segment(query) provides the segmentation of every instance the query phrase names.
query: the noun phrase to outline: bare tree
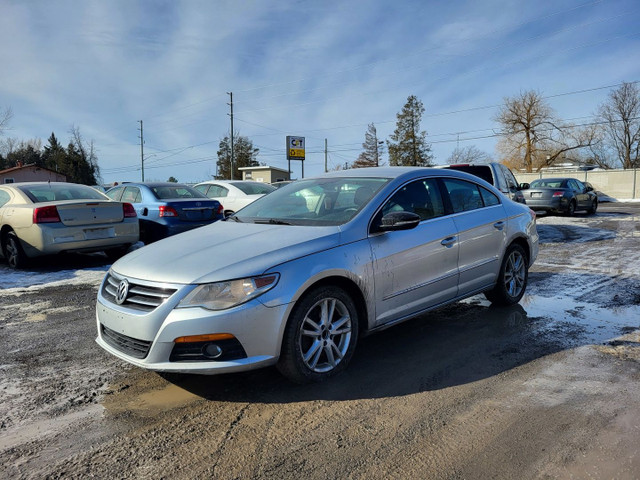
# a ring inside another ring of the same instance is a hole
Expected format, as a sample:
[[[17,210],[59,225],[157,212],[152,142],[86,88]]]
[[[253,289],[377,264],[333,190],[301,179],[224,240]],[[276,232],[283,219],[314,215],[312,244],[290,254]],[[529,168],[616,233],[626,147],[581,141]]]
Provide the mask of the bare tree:
[[[10,107],[6,107],[1,113],[0,111],[0,136],[4,134],[4,132],[8,129],[8,125],[13,116],[13,113],[11,108]]]
[[[625,83],[611,92],[606,102],[600,106],[599,111],[610,145],[614,149],[623,168],[628,169],[640,166],[640,90],[635,83]]]
[[[550,165],[569,151],[588,147],[594,142],[595,134],[593,128],[580,128],[569,125],[563,125],[556,117],[552,109],[544,100],[540,92],[526,91],[515,97],[506,98],[503,106],[494,119],[501,125],[501,132],[504,138],[500,141],[499,150],[513,166],[515,159],[521,159],[521,165],[528,172]]]
[[[487,153],[480,150],[473,145],[465,147],[456,147],[446,161],[448,164],[465,163],[487,163],[491,161],[491,157]]]

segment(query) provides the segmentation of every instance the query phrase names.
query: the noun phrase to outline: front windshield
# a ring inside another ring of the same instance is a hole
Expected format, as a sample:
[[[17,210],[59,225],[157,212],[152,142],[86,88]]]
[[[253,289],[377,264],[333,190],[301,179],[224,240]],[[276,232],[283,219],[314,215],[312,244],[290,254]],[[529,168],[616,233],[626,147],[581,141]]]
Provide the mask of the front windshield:
[[[241,210],[233,218],[239,221],[261,223],[280,223],[296,225],[315,225],[319,226],[340,225],[352,219],[390,179],[384,178],[350,178],[323,178],[297,181],[262,197]]]

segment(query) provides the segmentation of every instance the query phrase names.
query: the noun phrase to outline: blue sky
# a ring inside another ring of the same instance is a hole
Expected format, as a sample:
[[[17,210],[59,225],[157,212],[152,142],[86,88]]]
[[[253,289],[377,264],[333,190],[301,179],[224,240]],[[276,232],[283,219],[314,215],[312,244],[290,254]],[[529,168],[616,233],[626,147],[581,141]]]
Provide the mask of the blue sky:
[[[11,106],[14,116],[5,137],[47,139],[52,131],[66,145],[72,125],[78,126],[85,139],[94,141],[104,182],[140,180],[139,119],[144,125],[146,180],[167,180],[171,175],[186,183],[204,180],[214,175],[219,141],[229,132],[229,92],[233,92],[235,131],[250,138],[260,150],[259,162],[286,169],[285,135],[306,137],[305,177],[324,172],[324,138],[328,144],[330,169],[358,158],[368,123],[374,123],[383,141],[394,131],[396,116],[410,95],[416,95],[426,108],[421,127],[427,131],[437,163],[443,163],[457,145],[473,145],[493,156],[496,143],[494,115],[504,98],[532,88],[544,94],[560,118],[587,122],[608,95],[610,85],[640,80],[640,4],[637,0],[477,1],[233,1],[94,1],[0,0],[0,110]],[[293,178],[300,177],[300,162],[292,162]]]

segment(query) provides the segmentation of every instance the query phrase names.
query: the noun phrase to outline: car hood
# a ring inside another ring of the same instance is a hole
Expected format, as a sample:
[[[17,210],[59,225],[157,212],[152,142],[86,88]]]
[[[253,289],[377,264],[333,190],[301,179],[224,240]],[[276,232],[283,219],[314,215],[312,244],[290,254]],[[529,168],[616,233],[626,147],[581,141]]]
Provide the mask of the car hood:
[[[157,282],[176,283],[206,283],[258,275],[272,267],[294,259],[338,246],[341,240],[341,227],[319,227],[257,224],[220,221],[207,226],[196,229],[158,241],[135,251],[121,258],[111,267],[116,273],[132,278]]]

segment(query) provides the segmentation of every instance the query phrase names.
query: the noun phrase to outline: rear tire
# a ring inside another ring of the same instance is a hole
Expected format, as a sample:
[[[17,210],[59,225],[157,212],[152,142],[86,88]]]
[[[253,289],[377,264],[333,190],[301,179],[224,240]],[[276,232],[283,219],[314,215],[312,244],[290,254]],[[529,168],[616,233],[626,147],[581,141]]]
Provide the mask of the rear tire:
[[[566,216],[570,217],[574,216],[576,208],[576,204],[574,200],[570,201],[568,208],[566,212]]]
[[[507,250],[502,262],[495,287],[492,290],[485,292],[485,297],[491,302],[496,305],[507,306],[517,304],[525,292],[528,280],[528,267],[526,254],[523,248],[516,244],[512,244]]]
[[[2,247],[6,259],[9,266],[13,269],[20,269],[26,266],[28,259],[21,246],[20,241],[14,231],[9,231],[5,236]]]
[[[358,315],[356,306],[350,296],[342,289],[331,286],[324,286],[310,291],[298,301],[292,312],[285,330],[280,358],[277,367],[281,373],[291,381],[301,384],[323,381],[337,374],[346,368],[355,351],[358,334]]]

